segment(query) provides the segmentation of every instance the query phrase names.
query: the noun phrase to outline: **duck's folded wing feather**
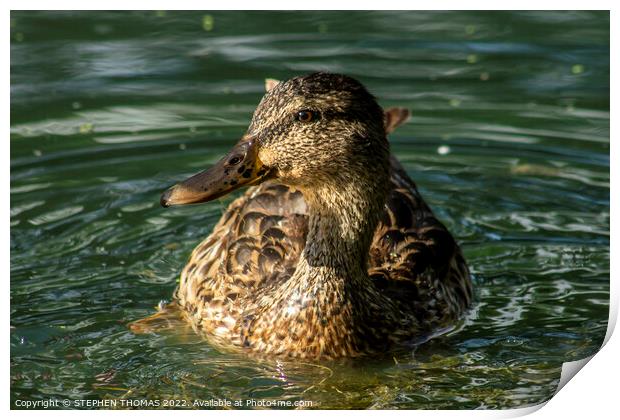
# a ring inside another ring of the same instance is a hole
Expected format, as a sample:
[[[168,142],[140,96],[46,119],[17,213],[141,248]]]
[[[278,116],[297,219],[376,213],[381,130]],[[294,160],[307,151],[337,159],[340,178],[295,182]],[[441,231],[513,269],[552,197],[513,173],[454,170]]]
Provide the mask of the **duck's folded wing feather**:
[[[304,245],[307,232],[307,210],[302,194],[283,185],[270,181],[249,190],[230,204],[211,234],[193,251],[188,263],[182,272],[180,285],[174,296],[190,314],[195,314],[199,318],[203,317],[202,310],[207,307],[213,309],[221,305],[233,307],[236,300],[265,287],[274,287],[289,277],[294,270]]]
[[[369,272],[376,285],[387,294],[418,312],[421,320],[428,320],[434,323],[452,319],[460,314],[467,306],[471,299],[471,289],[468,270],[460,250],[454,239],[443,224],[437,219],[422,198],[414,184],[396,159],[392,157],[392,169],[391,188],[383,217],[376,229],[370,251]]]

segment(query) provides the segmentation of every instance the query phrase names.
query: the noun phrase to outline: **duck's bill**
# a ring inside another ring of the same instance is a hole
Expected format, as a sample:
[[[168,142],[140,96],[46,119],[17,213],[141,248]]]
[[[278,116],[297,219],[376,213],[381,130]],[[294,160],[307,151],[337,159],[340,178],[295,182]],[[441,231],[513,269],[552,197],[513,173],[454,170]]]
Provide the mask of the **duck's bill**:
[[[161,197],[161,205],[165,207],[180,205],[201,203],[213,200],[241,187],[260,183],[270,177],[270,170],[261,163],[258,157],[258,146],[256,141],[252,139],[242,139],[228,154],[208,170],[199,173],[178,184],[173,186],[164,192]]]

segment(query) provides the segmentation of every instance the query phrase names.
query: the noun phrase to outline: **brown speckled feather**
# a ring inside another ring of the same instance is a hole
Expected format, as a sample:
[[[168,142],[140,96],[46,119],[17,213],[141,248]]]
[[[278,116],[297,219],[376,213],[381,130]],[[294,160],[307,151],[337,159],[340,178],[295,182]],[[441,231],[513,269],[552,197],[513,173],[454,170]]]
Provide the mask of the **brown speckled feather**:
[[[301,193],[274,182],[267,182],[250,189],[230,205],[214,229],[212,234],[196,247],[181,275],[180,285],[175,294],[175,299],[184,307],[194,326],[200,331],[228,333],[234,326],[242,312],[238,302],[259,295],[262,291],[286,280],[292,274],[305,243],[308,219],[306,205]]]
[[[391,191],[386,202],[384,215],[375,231],[370,251],[369,274],[379,288],[392,298],[406,302],[422,324],[429,328],[447,323],[453,320],[467,308],[472,298],[472,292],[468,269],[460,249],[452,236],[441,222],[437,220],[396,158],[392,157]]]
[[[189,262],[182,273],[180,286],[175,293],[175,299],[184,307],[195,329],[218,341],[221,346],[228,346],[232,331],[238,328],[237,323],[252,309],[248,302],[275,289],[289,278],[295,269],[306,240],[308,218],[306,204],[301,193],[273,181],[250,189],[230,205],[213,231],[193,252]],[[416,187],[396,159],[392,157],[391,191],[371,245],[368,271],[377,288],[412,311],[420,323],[428,332],[454,321],[465,309],[471,301],[471,289],[468,270],[460,250],[449,232],[435,217],[418,192]]]

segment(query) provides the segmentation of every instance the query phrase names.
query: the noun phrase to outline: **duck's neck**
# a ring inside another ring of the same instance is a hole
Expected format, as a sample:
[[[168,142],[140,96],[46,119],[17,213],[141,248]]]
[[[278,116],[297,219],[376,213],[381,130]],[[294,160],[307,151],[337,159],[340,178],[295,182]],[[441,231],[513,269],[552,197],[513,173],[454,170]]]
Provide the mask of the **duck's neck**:
[[[309,222],[307,239],[302,258],[311,267],[319,267],[330,268],[338,272],[343,272],[364,268],[367,261],[367,257],[374,229],[378,221],[378,214],[382,206],[383,194],[379,193],[377,198],[367,191],[361,191],[354,185],[343,185],[338,188],[326,187],[303,194],[308,204],[309,216]]]
[[[336,281],[355,281],[362,277],[366,277],[368,254],[375,228],[383,211],[389,180],[389,167],[377,173],[365,173],[359,177],[343,175],[339,182],[330,183],[303,191],[309,210],[309,228],[305,248],[301,256],[295,276],[297,281],[312,281],[316,278],[323,282]]]
[[[382,214],[389,184],[389,162],[379,167],[368,168],[356,177],[342,176],[337,183],[324,183],[319,187],[302,189],[309,212],[309,228],[305,247],[301,255],[294,273],[275,293],[261,301],[259,313],[251,327],[253,335],[258,336],[250,345],[258,350],[286,354],[313,357],[353,355],[360,354],[372,340],[384,340],[375,328],[379,318],[384,323],[388,317],[376,315],[384,310],[389,313],[388,304],[375,289],[367,273],[368,254],[375,228]],[[376,341],[377,346],[385,345]]]

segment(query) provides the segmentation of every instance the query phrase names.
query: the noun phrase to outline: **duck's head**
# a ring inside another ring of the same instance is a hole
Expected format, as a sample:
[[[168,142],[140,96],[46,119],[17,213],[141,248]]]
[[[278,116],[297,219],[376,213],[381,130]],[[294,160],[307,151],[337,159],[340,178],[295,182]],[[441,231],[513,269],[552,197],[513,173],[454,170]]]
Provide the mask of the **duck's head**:
[[[389,148],[385,133],[383,111],[370,93],[355,79],[342,75],[323,73],[316,73],[278,83],[267,92],[256,109],[247,132],[228,154],[212,167],[168,189],[161,197],[161,205],[166,206],[206,202],[222,196],[242,186],[255,185],[269,179],[277,179],[283,183],[303,189],[310,189],[326,184],[337,186],[344,182],[386,173],[389,169]]]

